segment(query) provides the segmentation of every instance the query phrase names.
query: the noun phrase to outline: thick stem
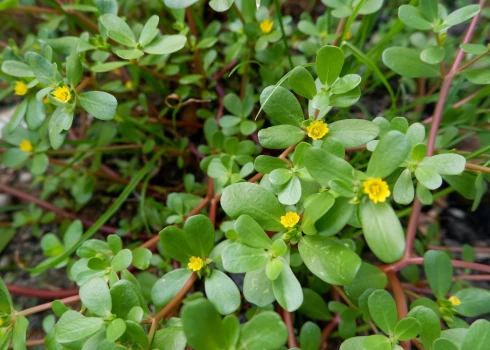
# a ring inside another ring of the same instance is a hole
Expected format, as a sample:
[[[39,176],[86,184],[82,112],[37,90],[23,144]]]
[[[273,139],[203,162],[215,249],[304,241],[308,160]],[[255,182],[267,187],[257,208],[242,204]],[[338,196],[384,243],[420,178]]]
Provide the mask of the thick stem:
[[[288,344],[289,348],[299,347],[295,336],[291,313],[286,310],[282,308],[282,314],[283,318],[288,330]]]
[[[380,269],[386,273],[391,272],[397,272],[406,267],[412,265],[422,265],[424,261],[424,257],[413,257],[409,258],[404,258],[392,264],[387,265],[379,266]],[[466,268],[487,273],[490,273],[490,266],[482,264],[469,262],[458,260],[451,260],[453,266],[460,268]]]
[[[448,251],[457,252],[461,252],[463,251],[463,247],[448,247],[440,246],[430,245],[429,244],[428,249],[435,250]],[[482,247],[472,247],[473,251],[479,253],[490,253],[490,248]]]
[[[489,173],[490,175],[490,168],[483,166],[475,164],[469,163],[467,162],[465,166],[466,170],[474,171],[479,172]]]
[[[327,341],[328,337],[338,326],[340,322],[340,316],[339,314],[335,314],[333,319],[330,321],[328,323],[323,330],[321,336],[321,344],[325,344]]]
[[[79,93],[81,92],[92,82],[93,78],[94,77],[85,77],[75,89],[76,92]]]
[[[26,341],[26,347],[30,347],[44,345],[45,343],[44,337],[40,339],[30,339]]]
[[[321,348],[327,348],[327,345],[328,337],[338,326],[341,320],[339,314],[335,313],[334,317],[325,327],[322,332],[321,337],[321,344],[324,346]],[[340,301],[340,297],[336,289],[332,289],[332,298],[333,300],[338,302]]]
[[[152,321],[151,327],[148,336],[150,345],[152,341],[155,333],[158,327],[159,322],[179,303],[182,302],[181,301],[193,285],[197,277],[197,273],[193,272],[189,279],[179,292],[160,312],[156,314]]]
[[[459,73],[460,72],[467,68],[479,60],[484,57],[488,54],[488,52],[483,54],[482,54],[475,57],[458,68]]]
[[[49,303],[42,304],[28,309],[23,310],[17,313],[17,315],[22,316],[26,316],[51,309],[53,302],[49,302]],[[58,300],[60,301],[64,304],[70,304],[75,303],[80,301],[80,297],[78,294],[73,296]]]
[[[94,225],[94,221],[88,219],[82,218],[75,214],[68,212],[49,203],[41,200],[34,196],[1,183],[0,184],[0,193],[2,192],[7,193],[28,202],[32,202],[38,206],[44,209],[54,212],[58,216],[74,220],[80,220],[85,227],[90,227]],[[98,230],[106,233],[113,234],[117,232],[117,228],[104,225]]]
[[[416,235],[418,223],[419,218],[422,206],[421,202],[416,197],[413,203],[412,210],[407,228],[406,239],[406,245],[403,258],[404,259],[408,258],[412,256],[413,246]]]
[[[216,91],[219,97],[219,102],[218,111],[216,116],[216,120],[219,124],[219,122],[221,118],[224,114],[224,103],[225,91],[222,85],[218,82],[217,81],[216,87]]]
[[[400,320],[406,317],[408,311],[407,304],[404,291],[402,286],[394,271],[390,271],[386,274],[392,288],[395,300],[398,313],[398,317]],[[410,342],[403,342],[402,347],[406,350],[410,350],[411,348]]]
[[[39,7],[31,6],[18,5],[14,10],[17,10],[27,12],[37,13],[54,14],[58,15],[62,13],[61,12],[55,9],[47,8],[43,8]]]
[[[434,153],[435,142],[441,121],[445,105],[448,97],[451,84],[456,74],[464,55],[464,51],[460,48],[457,53],[456,57],[448,74],[444,78],[439,96],[432,119],[432,124],[429,133],[427,144],[428,149],[427,156],[432,156]],[[416,197],[414,201],[412,211],[410,217],[406,235],[406,247],[403,257],[398,263],[402,266],[409,260],[412,255],[414,240],[415,240],[418,221],[422,206]],[[462,43],[468,43],[471,39],[480,16],[479,14],[473,18]],[[482,8],[486,0],[480,0],[480,7]]]
[[[453,108],[455,108],[456,109],[461,107],[467,103],[480,94],[483,89],[479,89],[481,90],[478,90],[468,96],[453,104]]]
[[[81,170],[85,171],[89,174],[96,176],[102,179],[108,180],[126,185],[130,183],[130,180],[124,178],[119,176],[111,176],[104,172],[99,171],[95,172],[91,172],[90,170],[68,163],[53,158],[49,158],[49,163],[52,164],[63,167],[68,167],[75,170],[81,171]],[[163,193],[169,192],[171,190],[160,186],[154,185],[149,185],[148,188],[150,190],[148,194],[153,197],[157,198],[163,201],[166,201],[166,197]],[[141,188],[143,186],[140,184],[138,184],[137,188]]]
[[[347,22],[347,18],[341,18],[339,21],[339,22],[336,29],[336,38],[332,41],[332,45],[334,46],[337,45],[337,44],[339,40],[342,36],[345,26]]]
[[[434,148],[436,136],[441,122],[444,109],[452,82],[456,75],[464,55],[464,51],[460,48],[459,48],[452,66],[448,74],[444,77],[438,101],[435,108],[432,124],[429,132],[428,143],[428,149],[427,156],[432,156],[434,153]],[[477,14],[472,20],[465,36],[461,44],[464,44],[470,42],[481,14]],[[486,0],[480,0],[479,4],[482,9]]]
[[[245,18],[244,18],[242,13],[238,7],[235,2],[234,2],[232,6],[233,10],[240,20],[242,24],[244,24],[246,23]]]
[[[11,294],[17,295],[28,296],[37,298],[48,299],[56,299],[68,297],[78,294],[78,289],[55,290],[51,290],[37,289],[26,287],[9,284],[6,284],[7,288]]]
[[[331,286],[336,292],[345,302],[349,307],[357,309],[358,307],[351,302],[351,301],[346,295],[342,289],[342,288],[335,285],[331,285]]]

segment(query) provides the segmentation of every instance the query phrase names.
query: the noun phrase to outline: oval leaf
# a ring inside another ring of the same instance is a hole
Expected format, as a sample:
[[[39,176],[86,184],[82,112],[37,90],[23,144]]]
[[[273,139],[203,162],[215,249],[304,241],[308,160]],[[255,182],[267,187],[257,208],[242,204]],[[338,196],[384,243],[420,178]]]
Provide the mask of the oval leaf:
[[[383,52],[382,59],[384,64],[396,73],[405,77],[414,78],[419,78],[424,77],[428,78],[440,76],[440,71],[438,66],[429,64],[422,61],[418,52],[414,49],[402,47],[392,47],[387,49]]]
[[[311,272],[324,281],[331,284],[340,285],[346,285],[352,283],[361,265],[361,260],[359,256],[347,247],[327,237],[314,235],[312,236],[305,236],[300,242],[298,246],[301,256],[305,264]]]
[[[100,91],[91,91],[79,94],[79,101],[82,108],[95,117],[102,120],[109,120],[113,119],[116,113],[117,101],[115,97],[108,93]]]
[[[402,162],[406,159],[410,151],[410,142],[407,136],[397,131],[392,130],[385,134],[381,139],[377,145],[375,151],[374,151],[368,164],[367,174],[372,177],[379,177],[383,178],[389,175],[400,166]]]
[[[395,261],[402,257],[405,247],[405,241],[404,232],[400,222],[396,214],[392,208],[388,203],[375,203],[370,200],[368,200],[361,205],[361,221],[364,234],[367,244],[375,255],[382,261],[386,263],[390,263]]]
[[[240,215],[245,214],[253,218],[263,229],[273,231],[280,231],[284,229],[279,218],[285,214],[285,210],[274,195],[263,187],[252,183],[238,183],[226,187],[222,194],[221,203],[223,209],[227,215],[234,219],[238,218]]]
[[[207,297],[214,305],[220,314],[225,315],[229,314],[237,310],[240,305],[240,293],[235,283],[224,273],[218,270],[212,270],[209,276],[205,280],[205,292]]]

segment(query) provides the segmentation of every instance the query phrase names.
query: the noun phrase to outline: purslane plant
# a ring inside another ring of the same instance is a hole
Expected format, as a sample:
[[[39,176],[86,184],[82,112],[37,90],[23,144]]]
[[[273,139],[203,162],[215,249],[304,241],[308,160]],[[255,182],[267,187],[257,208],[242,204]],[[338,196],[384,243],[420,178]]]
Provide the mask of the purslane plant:
[[[0,253],[15,236],[15,228],[30,225],[46,259],[36,266],[23,264],[33,276],[63,268],[77,289],[64,291],[33,290],[8,283],[9,275],[0,280],[0,350],[39,345],[48,349],[284,349],[318,349],[337,337],[342,350],[374,349],[485,350],[490,339],[490,321],[469,319],[490,313],[490,291],[472,286],[467,280],[490,280],[489,275],[472,275],[471,270],[490,273],[490,266],[474,262],[474,249],[464,245],[462,260],[455,259],[449,248],[441,247],[433,233],[417,235],[422,207],[453,191],[472,201],[475,210],[487,189],[488,162],[473,163],[469,160],[489,157],[484,127],[488,89],[476,86],[490,84],[484,33],[485,1],[455,9],[434,0],[422,0],[398,7],[377,0],[351,1],[321,0],[323,13],[283,17],[280,1],[210,0],[209,5],[195,0],[164,0],[142,9],[137,1],[96,0],[65,4],[59,0],[41,8],[0,0],[0,12],[41,14],[46,29],[61,26],[59,31],[28,34],[20,47],[12,40],[5,44],[0,63],[6,89],[0,98],[17,103],[14,113],[2,131],[2,165],[32,174],[41,191],[31,193],[0,183],[0,191],[33,203],[28,210],[15,212],[12,225],[0,226]],[[19,311],[13,297],[18,293],[58,300]],[[50,309],[53,313],[43,319],[44,338],[30,337],[29,316]],[[113,192],[117,198],[106,201],[95,221],[84,217],[88,205]],[[459,149],[460,141],[477,136],[482,146],[469,152]],[[390,97],[382,109],[367,105],[374,92]],[[468,26],[462,40],[449,29],[461,23]],[[217,13],[226,11],[227,21],[207,21]],[[118,227],[108,221],[118,213]],[[131,208],[130,196],[136,198],[137,208]]]

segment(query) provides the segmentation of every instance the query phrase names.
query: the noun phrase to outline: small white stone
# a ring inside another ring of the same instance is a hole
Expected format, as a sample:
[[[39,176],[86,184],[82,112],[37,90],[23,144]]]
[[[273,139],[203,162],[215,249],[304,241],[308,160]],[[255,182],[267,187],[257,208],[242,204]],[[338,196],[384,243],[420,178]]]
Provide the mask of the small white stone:
[[[27,183],[32,181],[33,177],[30,173],[26,172],[22,172],[19,177],[20,182]]]
[[[0,194],[0,207],[6,206],[11,203],[10,202],[11,196],[7,194]]]

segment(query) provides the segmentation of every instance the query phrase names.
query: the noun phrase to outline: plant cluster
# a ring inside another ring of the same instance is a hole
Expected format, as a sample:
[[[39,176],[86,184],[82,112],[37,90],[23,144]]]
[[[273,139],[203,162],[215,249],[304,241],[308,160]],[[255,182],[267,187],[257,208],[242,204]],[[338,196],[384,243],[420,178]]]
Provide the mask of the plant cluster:
[[[475,211],[486,193],[490,160],[487,122],[490,49],[485,43],[490,13],[482,0],[477,5],[466,1],[413,0],[403,5],[381,0],[308,0],[301,14],[284,15],[280,0],[176,0],[118,1],[114,0],[42,1],[2,0],[0,7],[9,39],[1,42],[0,101],[15,104],[14,112],[2,130],[1,167],[30,174],[29,192],[14,181],[0,183],[0,191],[30,203],[27,207],[7,206],[4,210],[12,220],[0,226],[0,252],[16,239],[16,232],[27,227],[41,247],[45,259],[37,265],[28,261],[18,265],[33,276],[45,276],[49,269],[63,269],[77,289],[52,291],[17,286],[9,282],[16,271],[8,271],[0,282],[0,350],[39,346],[49,349],[111,349],[210,350],[318,349],[336,341],[342,350],[393,350],[417,348],[431,350],[486,350],[490,341],[490,322],[481,317],[490,313],[490,291],[470,284],[472,280],[490,281],[490,266],[475,262],[477,249],[465,244],[459,251],[443,246],[438,224],[421,227],[422,206],[437,208],[437,201],[454,192],[471,201]],[[21,310],[12,296],[19,294],[55,300]],[[29,317],[46,310],[41,332],[29,328]],[[22,28],[11,16],[31,16],[34,22]],[[478,146],[463,148],[465,139]]]

